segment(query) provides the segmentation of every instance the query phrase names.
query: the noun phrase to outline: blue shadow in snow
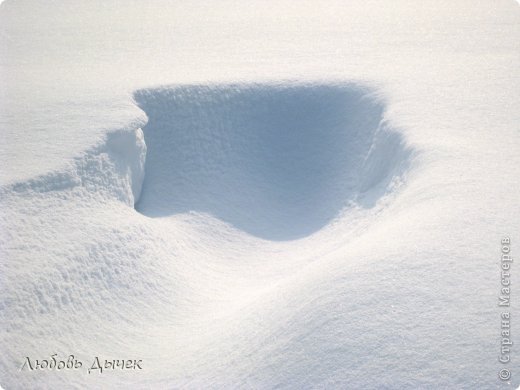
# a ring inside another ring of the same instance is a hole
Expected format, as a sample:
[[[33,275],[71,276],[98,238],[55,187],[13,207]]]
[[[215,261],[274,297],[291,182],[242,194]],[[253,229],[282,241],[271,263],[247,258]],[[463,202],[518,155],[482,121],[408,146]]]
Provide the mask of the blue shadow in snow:
[[[335,85],[297,84],[279,85],[261,84],[233,84],[209,86],[186,85],[140,90],[135,93],[135,101],[147,114],[149,121],[143,129],[147,146],[146,173],[141,195],[135,209],[150,217],[161,217],[193,211],[209,213],[252,235],[271,240],[291,240],[307,236],[319,230],[329,222],[352,200],[378,187],[361,205],[369,208],[385,193],[384,189],[395,168],[407,155],[399,134],[382,128],[383,103],[371,96],[372,90],[351,84]]]

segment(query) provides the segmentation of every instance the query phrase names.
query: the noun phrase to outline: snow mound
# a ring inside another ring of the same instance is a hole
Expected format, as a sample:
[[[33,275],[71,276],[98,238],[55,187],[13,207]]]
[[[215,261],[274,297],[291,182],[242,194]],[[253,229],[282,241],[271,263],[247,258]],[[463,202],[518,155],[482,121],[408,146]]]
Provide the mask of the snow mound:
[[[288,240],[302,238],[319,230],[336,217],[341,210],[355,203],[364,207],[372,207],[386,191],[391,179],[401,171],[396,168],[405,166],[409,155],[401,137],[383,120],[384,105],[373,89],[355,84],[275,84],[185,85],[139,90],[134,95],[136,102],[147,114],[150,122],[143,128],[148,149],[145,178],[140,201],[135,205],[138,211],[149,217],[164,217],[191,211],[208,213],[250,234],[269,240]]]

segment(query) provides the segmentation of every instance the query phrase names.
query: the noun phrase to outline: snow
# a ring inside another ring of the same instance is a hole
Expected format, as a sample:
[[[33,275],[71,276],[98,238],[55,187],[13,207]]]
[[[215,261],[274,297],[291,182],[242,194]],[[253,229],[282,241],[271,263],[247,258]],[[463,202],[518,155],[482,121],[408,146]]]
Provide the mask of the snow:
[[[386,128],[382,120],[383,107],[363,87],[344,85],[254,85],[185,86],[138,91],[135,99],[150,119],[145,129],[148,148],[144,191],[136,209],[149,217],[165,217],[193,211],[208,213],[248,233],[270,240],[288,240],[308,236],[328,224],[349,202],[374,203],[372,191],[385,179],[389,180],[390,172],[407,161],[407,152],[398,134]]]
[[[303,2],[267,1],[180,2],[94,1],[87,2],[8,0],[0,5],[0,280],[0,381],[2,388],[455,388],[474,389],[517,388],[520,369],[514,345],[510,364],[500,365],[500,239],[509,236],[516,257],[520,229],[518,193],[520,189],[519,123],[520,7],[513,1],[404,1]],[[20,370],[25,358],[48,359],[55,353],[62,360],[73,354],[88,367],[80,370]],[[87,373],[96,355],[101,359],[143,359],[143,369]],[[520,331],[516,268],[512,265],[512,342]],[[497,372],[506,366],[512,373],[511,381],[500,382]]]

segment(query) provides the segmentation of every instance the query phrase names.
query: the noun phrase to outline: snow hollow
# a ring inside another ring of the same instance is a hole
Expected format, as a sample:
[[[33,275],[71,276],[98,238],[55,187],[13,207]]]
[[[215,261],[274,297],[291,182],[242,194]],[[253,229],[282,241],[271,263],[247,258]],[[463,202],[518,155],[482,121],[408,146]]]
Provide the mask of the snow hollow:
[[[149,122],[143,129],[147,146],[146,171],[141,197],[135,208],[148,217],[163,217],[191,211],[208,213],[248,233],[270,240],[287,240],[301,238],[320,230],[344,208],[356,201],[364,207],[371,207],[384,192],[386,185],[395,173],[395,168],[404,164],[408,155],[400,135],[384,125],[384,105],[370,88],[354,84],[232,84],[211,86],[189,85],[140,90],[134,94],[136,101],[149,117]]]

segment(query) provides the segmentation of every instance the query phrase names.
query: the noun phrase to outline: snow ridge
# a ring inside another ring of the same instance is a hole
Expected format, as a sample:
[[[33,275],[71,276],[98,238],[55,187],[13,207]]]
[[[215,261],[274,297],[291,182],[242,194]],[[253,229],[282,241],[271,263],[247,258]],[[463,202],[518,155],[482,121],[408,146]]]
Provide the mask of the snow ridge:
[[[57,171],[25,181],[3,186],[0,190],[0,194],[7,194],[12,191],[16,193],[40,193],[78,189],[81,188],[91,193],[99,194],[105,197],[114,197],[133,207],[134,203],[138,201],[144,177],[144,168],[146,156],[146,145],[141,127],[134,129],[122,129],[108,132],[102,142],[88,150],[81,156],[75,158],[68,168],[61,171]]]

